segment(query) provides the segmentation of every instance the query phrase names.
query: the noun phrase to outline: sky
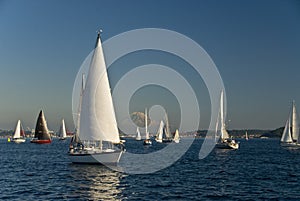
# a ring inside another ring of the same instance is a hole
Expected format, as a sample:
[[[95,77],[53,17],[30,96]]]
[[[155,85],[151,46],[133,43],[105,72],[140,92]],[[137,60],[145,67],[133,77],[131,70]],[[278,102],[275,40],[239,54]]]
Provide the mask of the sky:
[[[102,41],[127,31],[144,28],[158,28],[171,30],[183,34],[198,43],[211,57],[218,69],[225,86],[227,101],[227,125],[229,129],[274,129],[284,125],[289,113],[292,99],[300,106],[300,1],[260,0],[240,1],[236,0],[218,1],[182,1],[176,0],[154,1],[144,1],[132,0],[128,1],[102,0],[95,1],[41,0],[0,0],[0,129],[13,129],[19,118],[23,123],[23,127],[34,128],[39,109],[43,109],[50,129],[58,131],[61,118],[65,118],[67,127],[74,130],[72,115],[72,90],[77,73],[84,60],[93,49],[96,39],[96,31],[103,28]],[[189,80],[196,94],[201,112],[199,129],[207,129],[210,119],[210,101],[208,91],[201,77],[195,75],[192,69],[181,60],[172,56],[149,51],[132,54],[112,64],[109,74],[112,91],[122,75],[139,65],[156,62],[171,66]],[[161,104],[168,108],[171,124],[178,125],[178,101],[174,100],[174,95],[166,89],[150,86],[140,88],[130,100],[130,112],[143,111],[145,106]]]

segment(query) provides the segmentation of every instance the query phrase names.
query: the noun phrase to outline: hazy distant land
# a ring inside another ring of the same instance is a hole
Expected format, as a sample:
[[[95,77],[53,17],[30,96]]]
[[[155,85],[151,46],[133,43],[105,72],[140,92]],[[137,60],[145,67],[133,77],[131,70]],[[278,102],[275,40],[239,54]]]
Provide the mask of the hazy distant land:
[[[274,130],[268,130],[254,129],[228,130],[229,135],[234,137],[235,138],[245,138],[245,135],[246,131],[247,131],[249,138],[280,138],[282,134],[284,127],[281,127]],[[206,136],[207,130],[200,130],[196,131],[189,132],[183,133],[181,133],[181,136],[195,136],[199,138],[203,138]],[[12,130],[6,130],[0,129],[0,138],[12,137],[14,131]],[[31,131],[25,131],[25,133],[28,137],[32,134]],[[122,135],[125,136],[126,138],[126,135]],[[70,134],[72,133],[67,133]]]

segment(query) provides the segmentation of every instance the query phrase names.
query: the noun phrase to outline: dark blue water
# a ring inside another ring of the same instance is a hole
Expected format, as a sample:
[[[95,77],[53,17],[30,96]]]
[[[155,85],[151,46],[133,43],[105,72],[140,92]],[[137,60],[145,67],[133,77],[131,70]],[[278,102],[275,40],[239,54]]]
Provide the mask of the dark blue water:
[[[290,150],[280,147],[279,140],[272,140],[252,139],[248,141],[241,141],[240,149],[236,151],[226,150],[215,150],[205,159],[199,160],[198,155],[202,140],[196,140],[187,153],[173,165],[156,173],[147,175],[127,175],[123,173],[115,172],[105,167],[92,165],[74,165],[69,162],[67,152],[69,141],[63,141],[54,140],[52,144],[44,145],[32,144],[28,142],[21,144],[8,143],[5,139],[1,139],[0,144],[1,163],[0,168],[0,200],[264,200],[268,199],[281,200],[300,200],[300,150]],[[128,139],[126,148],[132,152],[146,152],[156,150],[157,146],[146,148],[136,143],[142,143]]]

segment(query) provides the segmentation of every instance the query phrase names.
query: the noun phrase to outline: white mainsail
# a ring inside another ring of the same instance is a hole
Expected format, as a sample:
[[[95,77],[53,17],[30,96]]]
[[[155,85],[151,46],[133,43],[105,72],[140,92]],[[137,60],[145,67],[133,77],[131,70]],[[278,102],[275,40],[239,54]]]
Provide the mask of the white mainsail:
[[[149,133],[148,130],[148,121],[147,108],[145,110],[145,132],[146,136],[145,139],[150,139]]]
[[[13,137],[15,139],[17,139],[21,137],[20,132],[21,134],[21,124],[20,120],[18,120],[15,130]]]
[[[178,129],[176,129],[173,141],[178,143],[180,139],[179,133]]]
[[[137,130],[136,133],[137,131],[136,140],[141,140],[141,135],[139,129],[139,127],[137,127]]]
[[[165,126],[165,135],[166,139],[168,139],[172,138],[169,125],[168,116],[166,112],[165,115],[165,123],[166,121]]]
[[[299,134],[299,125],[297,113],[295,103],[293,100],[292,107],[292,126],[291,124],[292,128],[292,139],[294,140],[298,140]]]
[[[291,134],[291,131],[290,126],[291,128],[290,118],[288,118],[288,120],[286,122],[284,130],[281,138],[281,142],[287,143],[291,143],[293,142]]]
[[[220,103],[220,113],[221,129],[221,138],[224,139],[229,138],[229,135],[227,131],[226,130],[225,120],[224,111],[224,94],[222,90],[221,94]]]
[[[119,143],[120,141],[114,108],[111,93],[107,72],[106,66],[104,58],[100,36],[100,33],[98,35],[96,46],[91,62],[87,77],[83,94],[82,99],[80,118],[79,129],[79,136],[80,140],[99,140],[111,142],[115,143]]]
[[[156,141],[160,141],[161,143],[163,136],[164,122],[161,120],[158,131],[156,135]]]
[[[66,130],[65,123],[64,119],[62,119],[61,124],[59,131],[59,137],[64,138],[66,138],[67,134],[66,136]]]

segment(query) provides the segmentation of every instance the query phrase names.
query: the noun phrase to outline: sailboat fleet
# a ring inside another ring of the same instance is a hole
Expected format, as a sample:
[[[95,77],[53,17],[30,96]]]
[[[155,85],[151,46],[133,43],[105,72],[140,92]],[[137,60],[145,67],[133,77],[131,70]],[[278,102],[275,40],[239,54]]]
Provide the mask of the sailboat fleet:
[[[124,146],[120,138],[110,88],[102,46],[100,32],[98,32],[95,48],[86,80],[84,75],[82,75],[82,83],[79,100],[78,115],[75,133],[72,138],[69,147],[69,154],[70,160],[74,163],[113,164],[118,163],[124,151]],[[224,92],[221,90],[220,103],[220,107],[215,129],[215,138],[216,148],[223,149],[231,149],[235,150],[239,149],[239,143],[228,134],[225,123],[224,104]],[[281,141],[282,146],[300,146],[299,123],[294,100],[282,134]],[[43,110],[41,110],[37,119],[34,136],[30,141],[31,143],[44,144],[52,143],[52,139],[48,129],[46,119]],[[167,112],[165,118],[161,120],[156,134],[154,139],[156,143],[180,143],[180,136],[177,128],[174,135],[171,134],[169,124]],[[11,142],[22,143],[26,141],[24,130],[20,120],[18,120],[13,136],[10,140]],[[145,127],[145,138],[142,143],[145,145],[152,145],[152,141],[149,134],[148,127],[148,118],[147,109],[145,109],[144,117]],[[66,139],[67,133],[64,119],[62,119],[58,135],[60,140]],[[135,141],[142,141],[140,129],[137,126]],[[248,140],[248,134],[246,130],[245,139]]]

